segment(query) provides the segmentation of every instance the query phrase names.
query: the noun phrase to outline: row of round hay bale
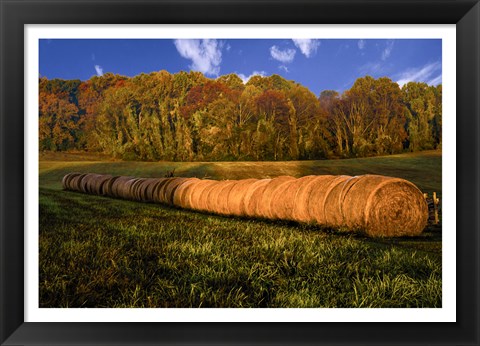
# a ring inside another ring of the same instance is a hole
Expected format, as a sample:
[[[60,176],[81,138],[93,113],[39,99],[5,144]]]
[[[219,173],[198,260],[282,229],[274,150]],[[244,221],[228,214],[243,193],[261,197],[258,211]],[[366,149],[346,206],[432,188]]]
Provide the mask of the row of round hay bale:
[[[270,179],[249,179],[220,181],[194,178],[142,178],[80,173],[69,173],[62,178],[63,189],[145,202],[155,202],[195,210],[227,215],[286,220],[314,223],[335,227],[345,227],[351,230],[364,230],[369,236],[410,236],[420,234],[426,226],[428,215],[428,207],[422,193],[414,184],[402,179],[377,175],[347,176],[324,175],[320,176],[310,175],[298,179],[288,176],[282,176]]]

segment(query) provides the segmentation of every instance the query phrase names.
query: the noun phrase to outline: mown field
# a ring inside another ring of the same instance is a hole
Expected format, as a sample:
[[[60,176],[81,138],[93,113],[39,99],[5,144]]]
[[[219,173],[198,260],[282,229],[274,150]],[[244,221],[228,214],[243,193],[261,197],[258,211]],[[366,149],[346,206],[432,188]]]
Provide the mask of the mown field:
[[[431,151],[422,153],[347,160],[280,162],[218,162],[214,163],[136,162],[109,161],[104,157],[78,153],[40,155],[40,232],[39,243],[40,307],[47,307],[363,307],[442,307],[442,244],[441,225],[429,225],[421,236],[413,238],[372,239],[345,229],[334,230],[314,225],[286,222],[235,218],[187,211],[156,204],[140,203],[83,194],[61,190],[61,178],[72,171],[145,177],[162,177],[171,170],[177,176],[219,179],[261,178],[288,175],[299,177],[312,174],[380,174],[400,177],[412,181],[424,192],[437,192],[441,199],[441,152]]]

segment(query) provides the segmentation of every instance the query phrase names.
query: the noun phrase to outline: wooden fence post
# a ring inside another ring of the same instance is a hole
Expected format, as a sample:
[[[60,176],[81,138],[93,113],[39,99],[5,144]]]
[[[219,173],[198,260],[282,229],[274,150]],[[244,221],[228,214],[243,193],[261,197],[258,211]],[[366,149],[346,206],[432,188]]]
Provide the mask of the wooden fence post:
[[[438,213],[438,209],[439,199],[437,197],[436,192],[433,192],[433,198],[434,212],[434,216],[435,218],[434,223],[437,224],[439,223]]]

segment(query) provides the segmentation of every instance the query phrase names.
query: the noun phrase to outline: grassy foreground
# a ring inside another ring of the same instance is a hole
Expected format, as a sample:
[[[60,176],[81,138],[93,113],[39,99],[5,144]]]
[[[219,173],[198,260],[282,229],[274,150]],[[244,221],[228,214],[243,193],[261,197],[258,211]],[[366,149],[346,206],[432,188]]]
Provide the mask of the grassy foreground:
[[[391,175],[409,179],[425,192],[437,192],[441,197],[441,152],[421,153],[362,159],[326,161],[288,162],[157,163],[94,161],[88,156],[40,157],[40,235],[39,274],[41,307],[442,307],[441,226],[431,226],[418,238],[372,239],[343,230],[331,230],[314,225],[233,218],[192,212],[159,205],[126,201],[62,191],[61,179],[66,172],[77,171],[159,178],[175,168],[175,175],[228,179],[272,177],[282,175],[302,176],[312,174],[344,174],[355,175],[369,173]]]

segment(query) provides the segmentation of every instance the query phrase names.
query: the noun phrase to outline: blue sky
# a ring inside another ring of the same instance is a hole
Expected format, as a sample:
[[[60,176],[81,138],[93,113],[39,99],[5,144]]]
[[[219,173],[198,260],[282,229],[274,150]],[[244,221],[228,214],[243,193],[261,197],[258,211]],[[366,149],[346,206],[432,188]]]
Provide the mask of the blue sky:
[[[318,96],[322,90],[332,89],[341,92],[350,88],[357,78],[369,75],[376,78],[385,76],[402,85],[409,81],[419,81],[434,85],[440,84],[442,76],[442,42],[438,39],[307,39],[301,40],[279,39],[201,39],[197,40],[143,39],[41,39],[40,44],[40,75],[48,78],[75,79],[87,80],[93,76],[109,72],[129,76],[161,70],[166,70],[172,73],[194,70],[203,72],[209,78],[236,72],[245,81],[254,74],[267,75],[278,74],[289,80],[294,80],[307,87]]]

